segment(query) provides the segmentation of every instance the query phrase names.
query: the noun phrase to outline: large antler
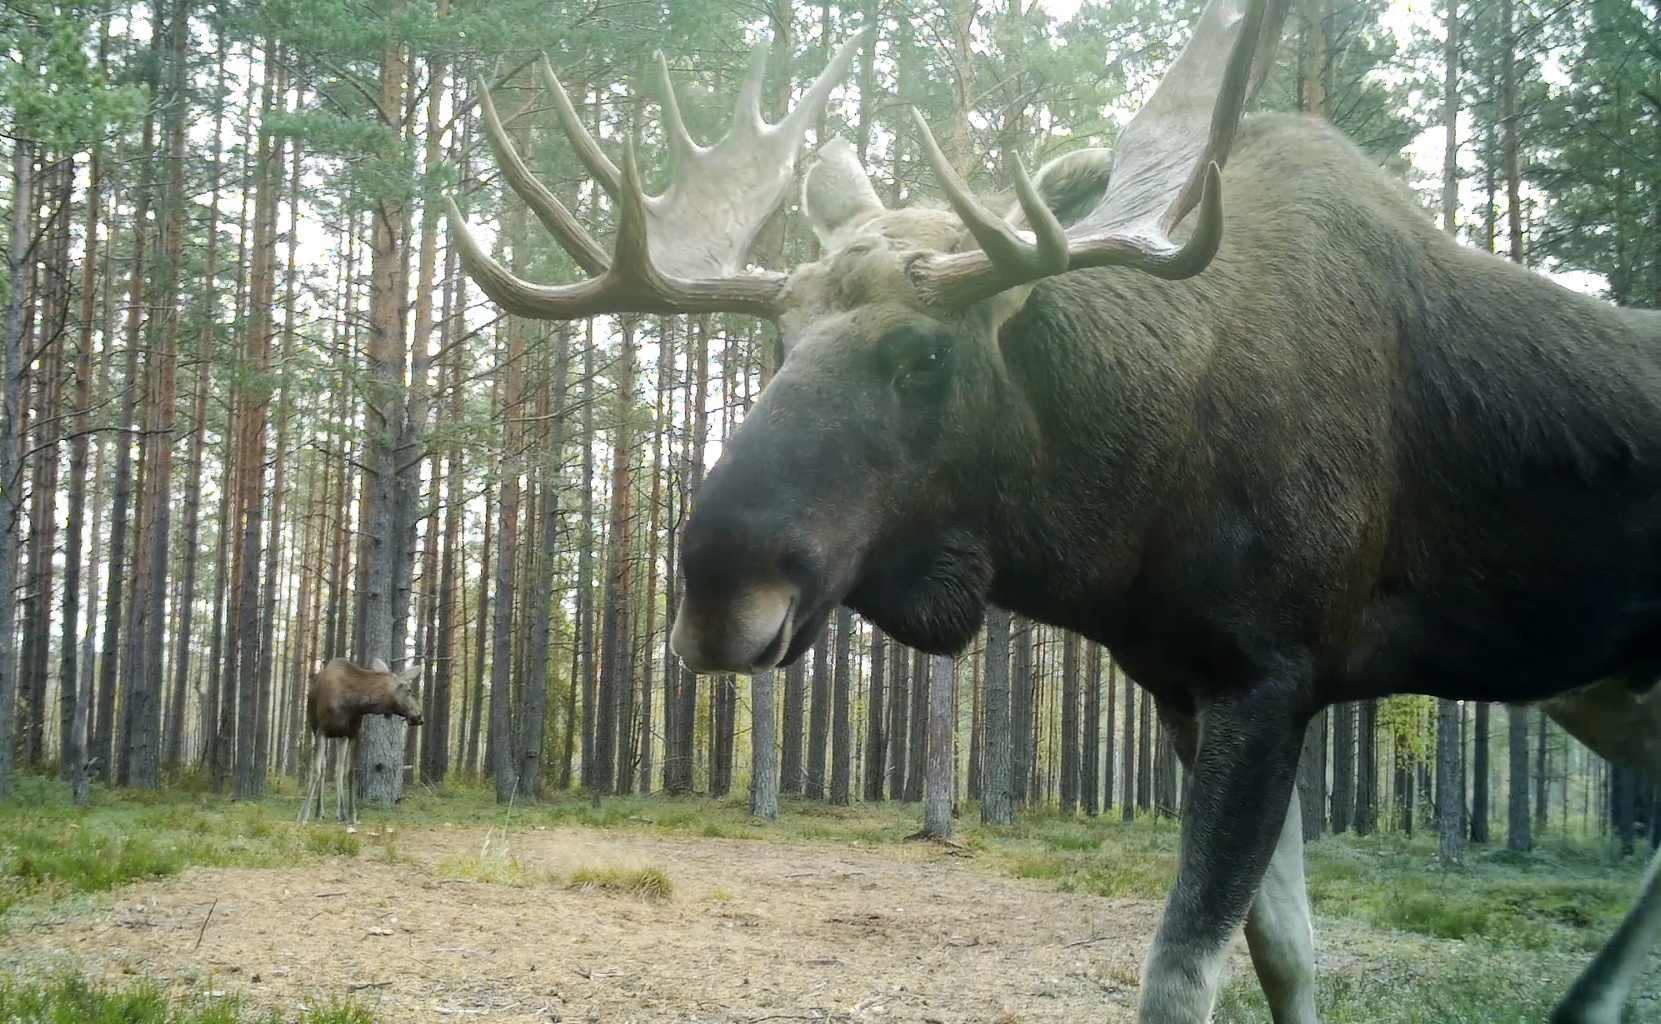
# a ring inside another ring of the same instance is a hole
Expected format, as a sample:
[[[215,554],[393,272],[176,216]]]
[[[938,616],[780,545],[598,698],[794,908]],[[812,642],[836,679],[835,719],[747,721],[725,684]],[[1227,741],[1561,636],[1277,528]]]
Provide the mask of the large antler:
[[[611,258],[552,192],[532,176],[503,128],[488,87],[480,87],[480,105],[486,132],[506,181],[590,277],[570,285],[540,285],[514,276],[478,245],[452,201],[447,207],[465,268],[495,302],[510,313],[541,319],[577,319],[598,314],[736,312],[766,317],[777,315],[784,274],[744,272],[745,261],[759,231],[780,203],[793,179],[798,151],[868,30],[848,40],[808,90],[799,104],[777,125],[766,124],[760,108],[767,47],[761,46],[740,91],[731,128],[719,142],[706,148],[693,141],[683,122],[664,58],[658,53],[665,132],[672,152],[673,181],[660,196],[646,196],[639,179],[632,144],[625,145],[622,169],[607,158],[580,118],[546,59],[541,72],[563,128],[587,169],[608,194],[617,213],[616,253]]]
[[[1133,267],[1164,278],[1186,278],[1202,272],[1215,254],[1222,232],[1220,177],[1242,109],[1268,71],[1290,0],[1213,0],[1196,24],[1195,33],[1148,100],[1119,135],[1109,185],[1095,209],[1065,230],[1034,189],[1018,158],[1013,165],[1014,189],[1031,230],[1018,229],[982,207],[948,163],[920,115],[914,113],[924,148],[951,204],[980,245],[979,251],[931,255],[915,261],[911,270],[921,290],[940,306],[966,305],[1012,287],[1073,269],[1115,265]],[[1197,203],[1201,214],[1188,239],[1179,245],[1171,234]]]

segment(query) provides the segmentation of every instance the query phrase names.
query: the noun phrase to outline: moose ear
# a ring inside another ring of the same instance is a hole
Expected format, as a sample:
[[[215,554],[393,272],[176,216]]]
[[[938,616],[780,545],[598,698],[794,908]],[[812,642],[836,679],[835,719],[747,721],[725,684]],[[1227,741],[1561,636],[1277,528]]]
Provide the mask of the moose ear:
[[[371,661],[370,666],[371,671],[390,674],[390,668],[384,660],[378,657],[374,657]]]
[[[833,241],[838,234],[861,223],[885,209],[852,147],[844,138],[837,136],[819,149],[805,176],[802,197],[803,207],[822,246],[827,249],[834,249]]]
[[[406,680],[412,683],[416,682],[420,677],[423,671],[423,662],[420,660],[412,660],[400,671],[399,675]]]
[[[1109,184],[1113,163],[1113,149],[1093,147],[1070,152],[1047,163],[1031,178],[1034,189],[1063,226],[1070,226],[1094,209]],[[1018,227],[1029,227],[1017,203],[1010,216],[1010,221]]]

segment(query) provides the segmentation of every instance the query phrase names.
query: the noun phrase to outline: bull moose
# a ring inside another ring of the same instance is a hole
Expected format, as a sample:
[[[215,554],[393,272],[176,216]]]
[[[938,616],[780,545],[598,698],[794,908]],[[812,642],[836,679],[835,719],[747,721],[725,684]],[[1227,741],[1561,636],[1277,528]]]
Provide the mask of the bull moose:
[[[617,214],[615,254],[607,254],[520,160],[482,89],[482,115],[505,178],[590,276],[579,284],[543,285],[516,278],[479,247],[450,208],[467,270],[505,311],[556,320],[607,314],[739,312],[777,321],[783,362],[704,482],[681,543],[685,589],[671,643],[695,672],[762,672],[801,656],[839,605],[849,605],[902,643],[933,653],[961,650],[992,603],[1095,639],[1151,694],[1190,772],[1177,876],[1144,968],[1138,1007],[1143,1024],[1199,1024],[1211,1013],[1230,936],[1240,927],[1277,1024],[1315,1022],[1313,950],[1293,781],[1306,724],[1324,706],[1403,692],[1475,701],[1537,702],[1610,757],[1652,748],[1645,699],[1661,667],[1661,315],[1614,308],[1439,233],[1404,189],[1330,126],[1307,116],[1241,113],[1272,65],[1287,0],[1213,0],[1157,89],[1108,151],[1082,151],[1028,175],[1012,160],[1008,211],[970,195],[919,118],[916,129],[950,207],[886,210],[849,146],[825,139],[802,184],[802,203],[824,255],[787,273],[750,270],[745,256],[793,180],[798,148],[860,40],[849,41],[777,126],[760,116],[760,61],[742,88],[732,129],[710,148],[688,136],[664,68],[663,117],[675,175],[663,195],[645,195],[630,147],[619,168],[590,137],[546,61],[541,67],[563,127]],[[1632,918],[1558,1010],[1560,1021],[1614,1022],[1661,913],[1653,872]]]

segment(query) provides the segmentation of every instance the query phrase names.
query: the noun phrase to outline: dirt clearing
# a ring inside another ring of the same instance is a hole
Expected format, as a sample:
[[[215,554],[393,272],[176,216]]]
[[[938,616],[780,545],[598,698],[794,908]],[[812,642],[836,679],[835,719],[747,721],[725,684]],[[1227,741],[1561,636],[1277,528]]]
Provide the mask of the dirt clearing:
[[[1160,904],[1058,892],[1045,884],[1004,877],[936,845],[885,847],[655,837],[589,829],[440,828],[365,835],[362,854],[295,869],[189,869],[178,877],[121,888],[86,908],[18,925],[0,940],[0,964],[17,970],[70,969],[111,980],[138,975],[187,990],[239,991],[262,1003],[291,1007],[353,995],[389,1021],[747,1022],[826,1019],[943,1022],[1131,1020],[1137,975]],[[570,885],[571,874],[583,870],[618,873],[657,868],[674,886],[668,899]]]

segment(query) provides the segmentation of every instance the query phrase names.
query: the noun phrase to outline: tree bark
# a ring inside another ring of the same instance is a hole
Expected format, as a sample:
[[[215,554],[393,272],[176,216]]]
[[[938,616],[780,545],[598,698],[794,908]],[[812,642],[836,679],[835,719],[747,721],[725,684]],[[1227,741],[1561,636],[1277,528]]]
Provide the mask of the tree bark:
[[[752,767],[749,797],[749,809],[752,816],[766,820],[774,820],[778,817],[779,785],[777,748],[774,742],[774,675],[770,670],[751,675],[751,707],[752,715],[751,748]]]
[[[612,439],[612,466],[604,585],[599,715],[596,727],[596,791],[607,794],[626,787],[615,780],[630,778],[633,772],[628,737],[634,726],[632,713],[632,643],[630,603],[633,580],[632,496],[633,486],[634,432],[632,428],[636,371],[633,318],[621,319],[620,355],[616,376],[616,403]]]
[[[1460,707],[1457,701],[1439,699],[1438,704],[1436,742],[1436,806],[1440,857],[1446,863],[1460,863],[1464,853],[1464,792],[1460,780],[1463,757],[1460,740]]]
[[[1515,705],[1507,705],[1509,760],[1509,805],[1507,843],[1508,849],[1515,851],[1528,851],[1531,847],[1529,792],[1529,744],[1528,709]]]
[[[518,775],[520,796],[534,798],[540,793],[546,725],[550,621],[559,534],[558,483],[563,466],[564,417],[570,350],[570,326],[562,323],[556,328],[554,369],[549,398],[551,420],[543,469],[544,489],[540,523],[540,558],[537,579],[529,598],[530,636]]]
[[[1013,740],[1009,646],[1010,642],[1010,614],[1000,608],[988,608],[986,615],[985,723],[986,751],[981,790],[981,819],[984,824],[1011,825],[1015,823],[1017,803],[1013,783]]]
[[[869,802],[883,800],[885,768],[884,762],[886,749],[884,693],[885,685],[885,663],[887,659],[888,642],[881,630],[873,626],[870,660],[869,687],[864,765],[864,783],[863,798]]]
[[[942,839],[949,837],[952,831],[951,816],[953,789],[953,726],[952,717],[955,664],[952,658],[944,656],[930,657],[927,721],[927,760],[925,784],[923,833],[931,838]]]
[[[831,700],[831,756],[829,801],[832,805],[847,806],[851,799],[852,755],[851,718],[851,646],[854,627],[851,611],[845,605],[839,607],[836,614],[835,656]]]
[[[0,461],[0,800],[9,799],[13,788],[15,710],[17,693],[17,663],[14,627],[16,615],[20,509],[18,500],[21,463],[16,426],[21,421],[23,364],[24,288],[15,286],[8,289],[3,345],[0,349]],[[22,282],[28,261],[31,231],[33,143],[20,132],[13,144],[13,186],[7,281]]]
[[[808,754],[804,795],[810,799],[821,800],[826,798],[825,780],[827,745],[829,737],[831,689],[831,670],[830,653],[832,628],[827,625],[814,644],[808,732]]]
[[[1489,823],[1491,815],[1490,804],[1490,705],[1481,701],[1474,708],[1472,759],[1471,767],[1470,840],[1474,843],[1487,844],[1490,840]]]

